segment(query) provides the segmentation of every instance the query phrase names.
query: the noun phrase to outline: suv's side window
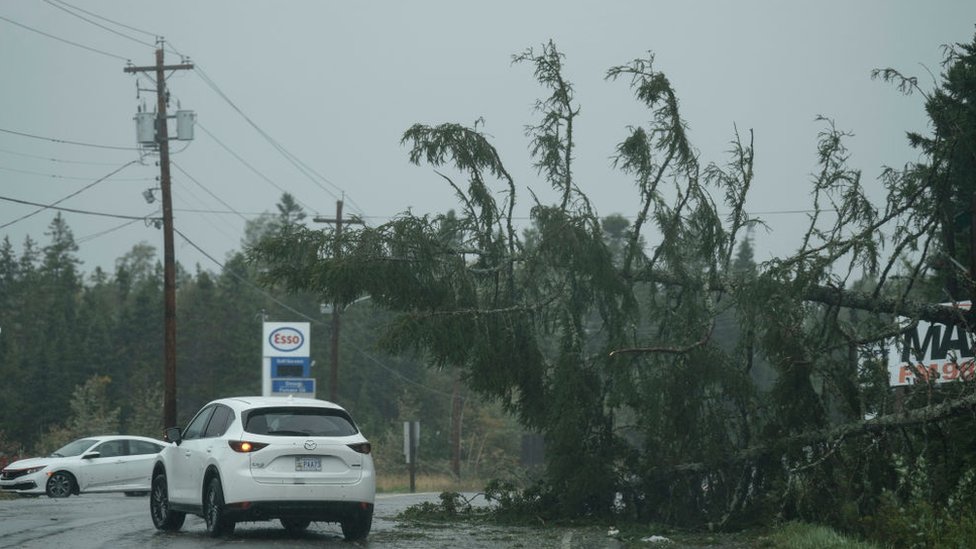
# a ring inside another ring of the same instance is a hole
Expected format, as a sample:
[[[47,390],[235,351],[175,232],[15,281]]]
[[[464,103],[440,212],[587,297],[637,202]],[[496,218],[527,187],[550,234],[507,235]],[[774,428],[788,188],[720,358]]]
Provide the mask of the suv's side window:
[[[233,419],[233,412],[229,407],[222,405],[217,405],[204,435],[205,438],[217,437],[223,435],[226,431]]]
[[[201,438],[216,406],[209,406],[198,413],[183,432],[182,437],[185,440]]]

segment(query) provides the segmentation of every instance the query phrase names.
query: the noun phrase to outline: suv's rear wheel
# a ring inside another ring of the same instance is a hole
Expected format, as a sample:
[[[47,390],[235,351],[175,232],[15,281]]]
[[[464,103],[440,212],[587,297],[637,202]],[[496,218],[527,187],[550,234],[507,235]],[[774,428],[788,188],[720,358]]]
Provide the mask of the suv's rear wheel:
[[[169,531],[175,531],[181,528],[185,520],[185,513],[172,510],[169,505],[167,483],[165,473],[159,473],[153,477],[150,495],[150,514],[155,527],[160,530]]]
[[[224,513],[224,500],[222,490],[222,486],[219,477],[214,476],[209,482],[204,497],[204,517],[208,534],[212,537],[216,537],[232,534],[235,528],[235,522],[227,518]]]
[[[280,522],[287,532],[293,535],[299,534],[305,531],[309,526],[311,521],[308,519],[284,518],[280,518]]]
[[[362,509],[359,509],[340,523],[344,538],[348,541],[359,540],[366,538],[370,531],[373,513],[373,506],[369,505]]]

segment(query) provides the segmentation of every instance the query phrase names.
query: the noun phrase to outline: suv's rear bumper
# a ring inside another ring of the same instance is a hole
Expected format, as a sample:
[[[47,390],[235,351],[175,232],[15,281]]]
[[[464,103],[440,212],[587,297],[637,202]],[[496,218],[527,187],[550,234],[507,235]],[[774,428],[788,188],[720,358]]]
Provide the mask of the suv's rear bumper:
[[[369,467],[364,467],[359,478],[355,482],[330,484],[310,483],[298,483],[293,480],[276,484],[258,482],[252,477],[248,467],[224,467],[220,473],[223,490],[224,501],[229,505],[245,502],[251,503],[284,501],[289,502],[364,502],[373,503],[375,496],[375,474],[370,462]]]
[[[243,502],[225,505],[223,510],[228,519],[236,521],[259,521],[280,518],[290,518],[307,519],[312,521],[339,522],[354,518],[364,512],[372,513],[374,503],[364,502],[336,501],[261,501],[257,502]]]

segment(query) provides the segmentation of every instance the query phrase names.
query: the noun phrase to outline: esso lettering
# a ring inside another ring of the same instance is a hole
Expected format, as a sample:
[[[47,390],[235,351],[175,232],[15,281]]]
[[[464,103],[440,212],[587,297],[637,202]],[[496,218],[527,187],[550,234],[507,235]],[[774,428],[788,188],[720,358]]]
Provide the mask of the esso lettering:
[[[275,330],[269,334],[268,342],[275,350],[288,353],[293,352],[301,348],[305,343],[305,337],[303,333],[293,328],[283,327]]]

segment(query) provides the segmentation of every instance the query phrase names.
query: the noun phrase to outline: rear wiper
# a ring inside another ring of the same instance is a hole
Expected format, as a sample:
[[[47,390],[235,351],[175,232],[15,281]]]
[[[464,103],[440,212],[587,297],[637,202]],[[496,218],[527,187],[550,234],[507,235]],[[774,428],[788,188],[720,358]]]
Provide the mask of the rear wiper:
[[[301,436],[305,436],[309,434],[301,431],[283,430],[276,430],[274,431],[269,431],[268,434],[271,435],[280,435]]]

